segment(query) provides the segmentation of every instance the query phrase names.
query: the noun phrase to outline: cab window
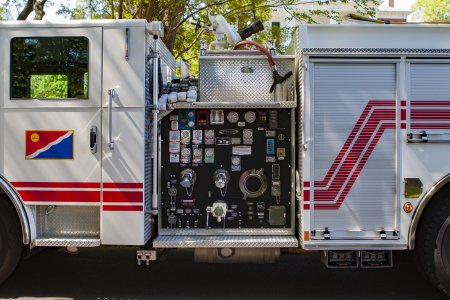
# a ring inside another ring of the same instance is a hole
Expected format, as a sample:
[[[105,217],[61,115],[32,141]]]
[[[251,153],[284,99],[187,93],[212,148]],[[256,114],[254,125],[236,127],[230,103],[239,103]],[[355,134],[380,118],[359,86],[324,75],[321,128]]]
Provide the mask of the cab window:
[[[15,38],[11,40],[11,82],[10,95],[12,99],[88,99],[88,85],[89,45],[87,37],[27,37],[23,38]]]

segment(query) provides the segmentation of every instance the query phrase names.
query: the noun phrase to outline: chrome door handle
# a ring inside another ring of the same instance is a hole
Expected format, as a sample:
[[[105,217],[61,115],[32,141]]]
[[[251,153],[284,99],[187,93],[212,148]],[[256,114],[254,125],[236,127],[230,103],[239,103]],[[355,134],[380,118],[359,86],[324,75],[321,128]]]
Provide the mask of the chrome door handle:
[[[90,130],[90,150],[92,154],[98,153],[97,152],[97,126],[92,126]]]
[[[110,149],[110,150],[114,150],[114,143],[112,135],[113,128],[112,111],[113,100],[115,95],[115,91],[114,89],[110,89],[109,91],[108,89],[109,100],[108,113],[109,117],[108,136],[108,145]]]

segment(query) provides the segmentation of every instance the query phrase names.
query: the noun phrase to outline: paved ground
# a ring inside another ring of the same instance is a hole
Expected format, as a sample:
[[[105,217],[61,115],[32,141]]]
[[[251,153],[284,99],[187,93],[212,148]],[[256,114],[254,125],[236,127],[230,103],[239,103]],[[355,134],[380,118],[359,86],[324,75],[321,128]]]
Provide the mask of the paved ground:
[[[401,254],[395,255],[395,265],[394,269],[356,270],[328,270],[321,264],[319,254],[284,255],[278,264],[270,265],[250,265],[246,264],[224,265],[194,264],[193,259],[193,252],[185,250],[173,250],[160,260],[149,267],[137,267],[134,248],[103,248],[101,249],[83,249],[79,255],[70,255],[60,250],[46,250],[24,261],[15,273],[0,289],[0,298],[50,297],[88,299],[183,299],[239,298],[244,299],[430,299],[446,299],[423,279],[417,271],[409,255]]]

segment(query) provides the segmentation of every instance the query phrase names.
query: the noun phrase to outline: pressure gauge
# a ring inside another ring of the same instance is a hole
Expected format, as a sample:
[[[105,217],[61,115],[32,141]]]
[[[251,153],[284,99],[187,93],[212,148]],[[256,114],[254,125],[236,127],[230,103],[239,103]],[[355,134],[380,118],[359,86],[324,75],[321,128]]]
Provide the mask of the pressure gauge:
[[[228,113],[227,118],[228,122],[233,124],[238,122],[239,118],[239,116],[237,112],[236,111],[232,111]]]
[[[214,130],[205,130],[205,137],[209,139],[213,139],[214,137]]]
[[[191,153],[191,152],[190,148],[183,148],[181,151],[182,158],[183,157],[190,157]]]
[[[256,114],[252,111],[248,111],[247,113],[246,111],[244,118],[247,123],[251,123],[255,122],[256,118]]]
[[[253,136],[253,130],[251,129],[244,129],[243,131],[243,135],[244,139],[252,138]]]
[[[241,164],[241,158],[238,156],[233,156],[232,159],[232,164],[233,166],[237,166]]]

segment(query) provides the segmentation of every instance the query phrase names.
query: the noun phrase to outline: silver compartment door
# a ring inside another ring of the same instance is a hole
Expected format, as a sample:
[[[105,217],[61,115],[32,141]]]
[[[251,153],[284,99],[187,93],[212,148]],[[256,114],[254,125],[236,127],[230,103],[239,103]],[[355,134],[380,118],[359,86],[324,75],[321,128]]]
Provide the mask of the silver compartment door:
[[[378,239],[386,237],[393,238],[396,224],[396,140],[396,72],[397,65],[393,63],[380,63],[314,62],[312,69],[311,91],[312,127],[311,191],[311,217],[312,239]]]

